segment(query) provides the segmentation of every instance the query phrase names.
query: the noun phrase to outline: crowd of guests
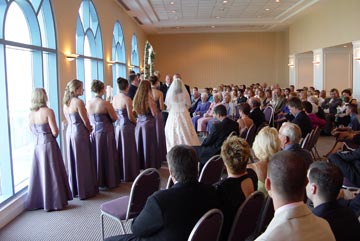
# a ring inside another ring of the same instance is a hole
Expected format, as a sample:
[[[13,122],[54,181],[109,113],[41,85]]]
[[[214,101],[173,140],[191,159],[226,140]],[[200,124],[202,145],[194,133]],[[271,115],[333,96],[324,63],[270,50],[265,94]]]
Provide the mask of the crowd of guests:
[[[149,198],[143,210],[132,224],[133,234],[112,237],[107,240],[186,240],[197,220],[210,208],[220,208],[225,217],[220,240],[227,240],[236,211],[251,193],[258,190],[273,199],[275,215],[265,232],[257,240],[301,240],[360,240],[357,230],[360,225],[354,210],[358,212],[360,194],[353,201],[337,200],[344,178],[360,186],[360,148],[353,151],[354,155],[337,153],[329,156],[329,161],[314,162],[312,154],[301,147],[300,141],[316,127],[321,127],[325,136],[335,132],[351,130],[359,135],[351,140],[360,140],[360,126],[356,100],[351,97],[351,91],[347,89],[342,92],[343,100],[336,89],[330,90],[330,97],[326,98],[324,91],[318,91],[311,87],[295,90],[294,85],[283,90],[276,85],[254,84],[250,86],[222,85],[212,89],[206,87],[203,92],[194,86],[191,95],[188,87],[183,82],[180,74],[166,75],[164,85],[159,80],[158,72],[147,80],[142,80],[133,72],[128,79],[117,78],[118,94],[109,101],[103,99],[105,92],[104,82],[92,80],[91,89],[95,96],[85,104],[79,97],[83,94],[83,83],[76,79],[69,82],[64,92],[63,109],[67,122],[66,138],[67,166],[63,161],[56,139],[58,130],[53,111],[47,107],[47,97],[44,89],[34,89],[30,117],[30,126],[36,137],[34,157],[26,205],[28,209],[61,210],[72,198],[86,199],[95,196],[101,187],[106,190],[117,187],[121,181],[132,182],[141,170],[151,167],[159,168],[163,162],[168,162],[170,175],[175,184],[171,189],[158,191]],[[208,186],[197,181],[198,174],[209,159],[220,153],[226,167],[227,177],[212,186]],[[257,127],[257,134],[252,146],[242,137],[251,126]],[[269,107],[273,109],[274,117],[269,122],[265,121],[264,110]],[[309,197],[308,206],[303,202]],[[252,163],[248,162],[252,158],[256,160]]]

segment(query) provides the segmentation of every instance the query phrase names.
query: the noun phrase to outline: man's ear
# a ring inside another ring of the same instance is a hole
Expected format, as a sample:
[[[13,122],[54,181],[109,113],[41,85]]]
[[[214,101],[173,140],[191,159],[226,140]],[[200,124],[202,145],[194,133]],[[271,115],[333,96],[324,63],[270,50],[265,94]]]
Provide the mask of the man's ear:
[[[310,185],[310,190],[311,194],[317,194],[318,191],[317,188],[316,184],[312,183]]]
[[[268,192],[268,194],[271,190],[271,180],[267,177],[266,176],[265,183],[265,188]]]

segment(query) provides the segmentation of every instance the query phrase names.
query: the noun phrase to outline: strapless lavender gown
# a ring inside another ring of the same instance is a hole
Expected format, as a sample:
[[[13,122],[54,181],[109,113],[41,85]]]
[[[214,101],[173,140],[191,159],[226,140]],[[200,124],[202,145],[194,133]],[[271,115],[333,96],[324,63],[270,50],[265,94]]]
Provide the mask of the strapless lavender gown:
[[[35,148],[33,158],[27,197],[26,204],[26,208],[30,210],[38,209],[42,208],[47,211],[56,210],[60,210],[68,205],[68,200],[72,200],[72,193],[71,193],[63,160],[58,144],[52,134],[49,124],[37,124],[32,126],[31,129],[35,136]]]
[[[157,152],[157,147],[156,132],[155,121],[154,117],[150,114],[144,115],[139,113],[137,121],[137,124],[135,128],[135,134],[137,150],[140,163],[140,169],[153,168],[160,168]]]
[[[117,156],[115,137],[114,127],[109,115],[107,114],[90,114],[90,121],[93,128],[90,138],[92,144],[92,148],[96,162],[96,167],[98,184],[100,187],[104,187],[113,188],[117,187],[120,182],[120,178],[119,163]]]
[[[89,133],[82,120],[78,112],[74,112],[76,113],[67,114],[68,125],[66,133],[67,145],[67,155],[69,182],[74,196],[77,196],[81,199],[86,199],[95,196],[98,192],[97,180],[96,179],[95,162],[92,156],[90,138]]]
[[[130,182],[135,180],[140,171],[140,164],[138,158],[136,146],[135,135],[135,124],[130,121],[128,117],[127,109],[119,109],[115,111],[117,112],[118,120],[115,124],[115,134],[117,147],[118,155],[120,162],[120,169],[121,179],[126,182]]]
[[[157,109],[158,107],[158,112],[155,118],[156,133],[157,141],[158,149],[157,147],[158,157],[158,162],[160,162],[156,165],[161,166],[162,161],[163,162],[167,162],[166,157],[167,151],[166,147],[165,132],[164,123],[162,113],[160,107],[159,101],[156,101]]]

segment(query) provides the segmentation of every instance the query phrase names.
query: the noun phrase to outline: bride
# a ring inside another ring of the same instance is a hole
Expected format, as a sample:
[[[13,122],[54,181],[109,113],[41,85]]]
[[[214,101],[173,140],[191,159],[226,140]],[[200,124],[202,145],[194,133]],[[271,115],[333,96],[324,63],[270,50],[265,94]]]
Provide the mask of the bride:
[[[193,146],[199,146],[200,144],[197,134],[192,124],[190,116],[188,110],[191,106],[190,97],[181,79],[174,76],[174,79],[168,90],[166,95],[165,104],[169,113],[165,128],[166,142],[167,150],[169,150],[174,146],[179,144],[183,144]]]

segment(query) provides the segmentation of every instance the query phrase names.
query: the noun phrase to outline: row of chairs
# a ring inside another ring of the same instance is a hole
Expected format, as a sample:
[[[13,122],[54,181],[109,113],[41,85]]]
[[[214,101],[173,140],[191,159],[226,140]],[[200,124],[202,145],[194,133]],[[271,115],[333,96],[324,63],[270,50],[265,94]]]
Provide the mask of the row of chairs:
[[[306,135],[302,141],[301,142],[301,147],[304,149],[308,150],[312,155],[314,160],[321,160],[321,156],[320,156],[316,147],[317,142],[320,136],[321,129],[318,127],[314,128],[316,129],[312,129],[312,131]]]
[[[235,216],[231,230],[228,237],[228,241],[237,241],[254,240],[264,231],[274,215],[274,210],[271,197],[265,198],[263,193],[259,191],[256,191],[251,194],[239,208]],[[194,227],[187,241],[218,241],[219,239],[224,218],[222,212],[218,209],[211,209],[201,217]]]

